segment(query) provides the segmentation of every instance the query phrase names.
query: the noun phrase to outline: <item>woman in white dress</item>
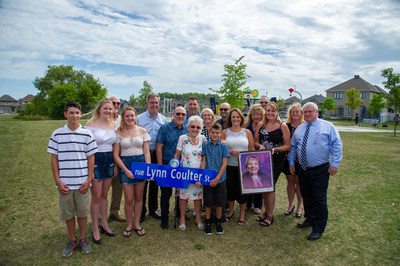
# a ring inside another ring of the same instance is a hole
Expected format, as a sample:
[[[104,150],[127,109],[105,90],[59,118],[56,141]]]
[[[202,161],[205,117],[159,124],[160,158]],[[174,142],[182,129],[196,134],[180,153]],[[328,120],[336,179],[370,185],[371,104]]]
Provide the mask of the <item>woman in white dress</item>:
[[[123,237],[130,237],[132,229],[132,221],[134,226],[133,230],[137,233],[138,236],[145,236],[145,231],[140,225],[140,219],[143,205],[144,179],[135,178],[130,169],[132,162],[136,162],[151,163],[149,148],[149,143],[150,137],[145,128],[137,126],[136,121],[137,114],[135,109],[131,107],[125,107],[121,116],[121,123],[117,131],[117,138],[113,150],[114,160],[120,169],[119,175],[121,183],[123,187],[125,198],[125,204],[124,206],[127,224],[126,228],[123,233]]]
[[[101,243],[98,220],[100,211],[101,221],[100,231],[110,236],[116,236],[109,227],[107,219],[107,196],[113,178],[117,173],[117,168],[114,164],[112,152],[114,143],[116,139],[115,126],[113,120],[113,105],[111,101],[107,99],[103,99],[98,102],[97,108],[92,111],[92,115],[85,127],[93,132],[98,147],[98,151],[95,155],[95,160],[94,177],[91,190],[91,200],[90,209],[92,221],[92,238],[94,243],[100,245]]]
[[[181,135],[178,141],[177,147],[174,158],[180,159],[182,167],[200,168],[202,156],[201,158],[202,145],[206,140],[204,136],[199,134],[203,124],[203,120],[198,116],[191,116],[188,120],[187,126],[189,133],[184,135]],[[203,190],[202,186],[199,182],[195,184],[189,184],[188,189],[179,189],[179,198],[180,220],[179,229],[183,231],[186,230],[185,217],[186,208],[189,200],[194,200],[197,228],[201,230],[204,228],[201,218],[201,203],[203,196]]]

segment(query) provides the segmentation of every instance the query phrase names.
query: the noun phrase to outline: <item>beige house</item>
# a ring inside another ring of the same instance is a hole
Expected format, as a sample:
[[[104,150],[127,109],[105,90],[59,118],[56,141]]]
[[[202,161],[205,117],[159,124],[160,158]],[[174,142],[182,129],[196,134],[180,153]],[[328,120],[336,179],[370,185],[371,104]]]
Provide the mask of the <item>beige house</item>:
[[[388,94],[377,85],[373,85],[363,79],[358,75],[354,75],[354,78],[351,79],[333,87],[326,90],[326,96],[334,99],[335,100],[334,104],[339,108],[334,112],[329,111],[328,117],[351,118],[357,112],[359,113],[361,118],[365,117],[369,117],[371,115],[367,108],[368,108],[373,94]],[[363,101],[363,102],[358,109],[353,111],[347,106],[344,104],[349,100],[346,94],[346,90],[352,89],[350,88],[354,88],[360,93],[360,97]]]
[[[0,109],[1,113],[13,113],[17,112],[18,102],[17,100],[16,100],[12,97],[6,94],[0,97]]]
[[[18,102],[18,106],[19,108],[23,108],[23,106],[27,103],[31,102],[31,101],[34,97],[34,95],[30,94],[29,94],[23,98],[19,99]]]

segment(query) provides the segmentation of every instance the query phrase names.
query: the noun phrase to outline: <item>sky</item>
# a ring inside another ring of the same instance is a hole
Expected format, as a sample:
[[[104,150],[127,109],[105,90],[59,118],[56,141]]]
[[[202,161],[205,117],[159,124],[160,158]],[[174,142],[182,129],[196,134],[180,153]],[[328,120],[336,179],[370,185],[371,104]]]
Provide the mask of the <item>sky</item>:
[[[39,92],[32,83],[36,77],[43,77],[48,65],[73,65],[75,70],[83,70],[98,79],[108,89],[108,96],[115,95],[127,100],[133,93],[136,97],[145,80],[151,84],[155,92],[185,93],[189,92],[210,93],[209,88],[221,88],[225,64],[232,64],[243,55],[242,62],[247,65],[246,73],[252,77],[246,82],[248,86],[269,97],[289,98],[289,88],[295,88],[305,98],[318,94],[327,95],[324,91],[357,75],[369,82],[383,88],[381,70],[390,67],[400,73],[400,0],[336,0],[326,1],[304,0],[287,1],[201,0],[195,1],[173,0],[149,0],[143,1],[121,0],[37,0],[0,0],[0,96],[6,93],[16,99]]]

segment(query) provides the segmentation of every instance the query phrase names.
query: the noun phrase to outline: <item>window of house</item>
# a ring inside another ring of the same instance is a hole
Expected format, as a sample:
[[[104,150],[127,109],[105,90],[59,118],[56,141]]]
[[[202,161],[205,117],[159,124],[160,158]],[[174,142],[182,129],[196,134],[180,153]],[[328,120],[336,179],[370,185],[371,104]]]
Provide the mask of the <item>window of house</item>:
[[[365,99],[366,98],[366,94],[367,93],[364,92],[360,93],[360,97],[361,99]]]

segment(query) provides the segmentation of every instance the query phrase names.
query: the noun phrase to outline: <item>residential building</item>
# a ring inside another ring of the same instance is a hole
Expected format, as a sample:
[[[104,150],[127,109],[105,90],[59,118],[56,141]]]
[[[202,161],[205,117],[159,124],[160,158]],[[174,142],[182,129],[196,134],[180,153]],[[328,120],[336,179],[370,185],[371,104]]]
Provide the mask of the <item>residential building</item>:
[[[30,102],[34,97],[34,95],[30,94],[28,94],[28,95],[18,100],[18,106],[19,108],[23,108],[23,107],[25,104]]]
[[[17,112],[18,102],[17,100],[16,100],[12,97],[6,94],[1,97],[0,98],[0,110],[4,113],[13,113]]]
[[[327,111],[329,112],[328,116],[332,117],[345,118],[352,118],[357,110],[361,118],[366,117],[370,117],[371,115],[367,108],[368,108],[371,99],[373,94],[388,94],[383,89],[376,85],[373,85],[363,79],[358,75],[354,75],[353,78],[333,87],[326,90],[326,97],[334,98],[335,102],[334,103],[338,108],[335,112]],[[363,102],[356,110],[352,110],[344,104],[349,100],[346,94],[346,90],[352,89],[350,88],[354,88],[360,93],[360,97]]]

